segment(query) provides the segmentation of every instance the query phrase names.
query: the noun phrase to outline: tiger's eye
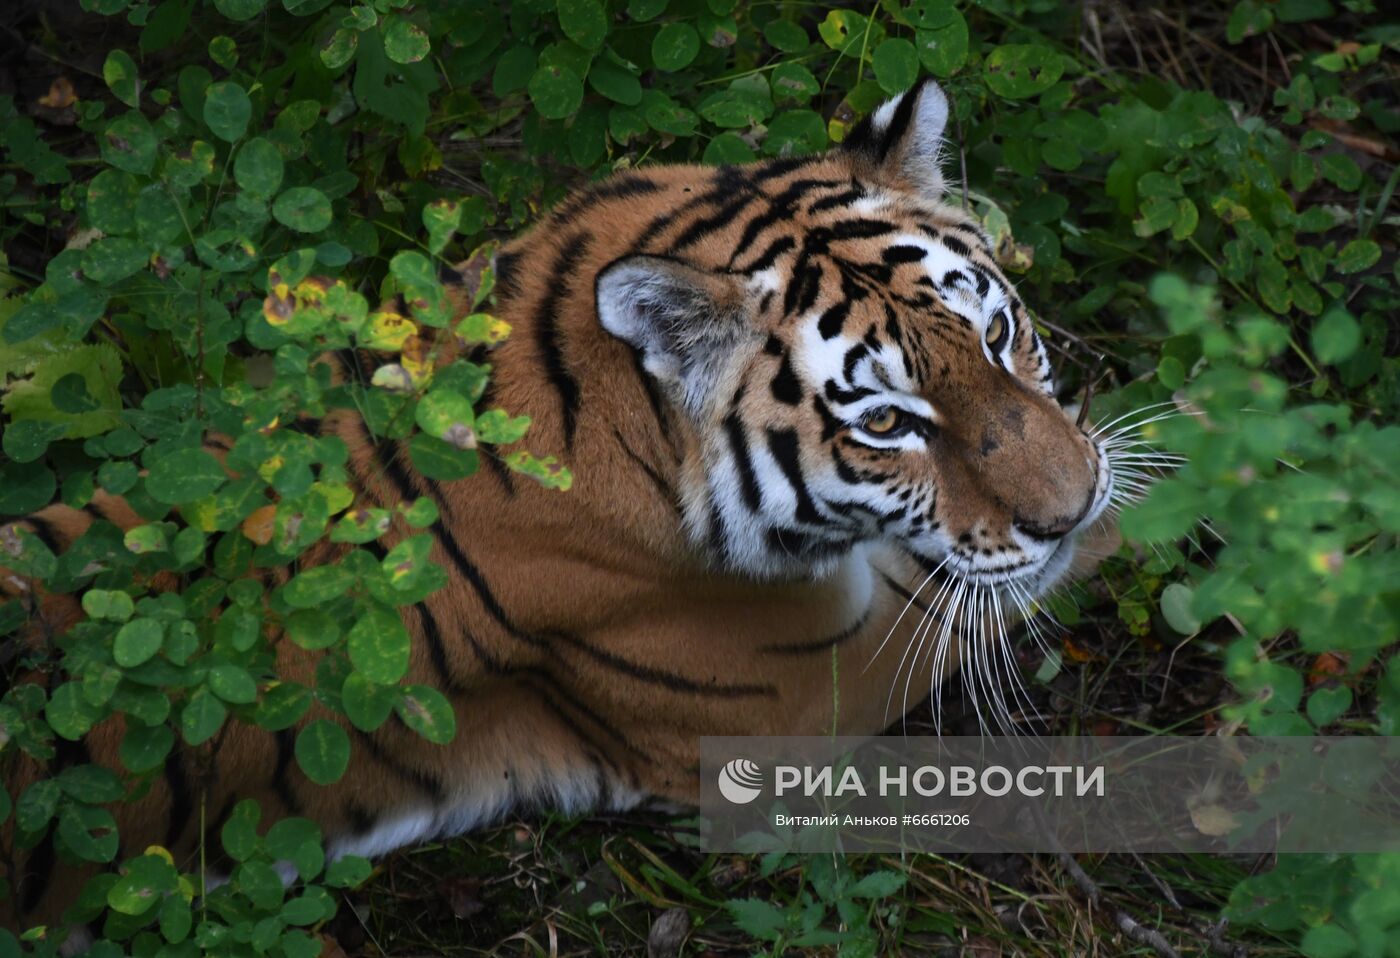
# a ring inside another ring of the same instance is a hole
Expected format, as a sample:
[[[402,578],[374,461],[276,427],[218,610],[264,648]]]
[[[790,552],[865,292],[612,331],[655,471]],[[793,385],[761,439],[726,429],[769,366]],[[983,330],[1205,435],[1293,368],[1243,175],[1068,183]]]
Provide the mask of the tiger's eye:
[[[999,310],[993,317],[988,325],[985,338],[988,346],[993,352],[997,352],[1004,343],[1008,330],[1007,318],[1004,310]]]
[[[899,425],[901,417],[899,411],[891,407],[887,407],[876,411],[861,424],[867,432],[878,435],[890,433]]]

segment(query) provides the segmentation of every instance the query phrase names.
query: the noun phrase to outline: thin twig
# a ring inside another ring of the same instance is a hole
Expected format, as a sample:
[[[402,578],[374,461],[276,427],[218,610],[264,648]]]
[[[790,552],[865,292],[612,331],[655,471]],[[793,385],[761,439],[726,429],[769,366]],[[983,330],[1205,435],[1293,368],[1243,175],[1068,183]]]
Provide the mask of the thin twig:
[[[1150,947],[1162,958],[1181,958],[1179,952],[1157,931],[1141,924],[1123,909],[1113,908],[1116,926],[1131,940]],[[1067,851],[1059,851],[1057,855],[1058,860],[1092,904],[1101,907],[1112,907],[1098,886]]]

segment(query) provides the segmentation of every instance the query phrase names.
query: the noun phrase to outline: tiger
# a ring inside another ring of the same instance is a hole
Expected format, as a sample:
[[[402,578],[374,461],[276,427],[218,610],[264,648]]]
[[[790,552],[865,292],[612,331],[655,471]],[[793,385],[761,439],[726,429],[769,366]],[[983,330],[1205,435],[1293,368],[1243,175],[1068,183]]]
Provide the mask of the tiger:
[[[216,751],[174,750],[142,799],[114,807],[124,852],[159,844],[184,863],[216,838],[238,800],[257,799],[267,819],[303,815],[321,826],[330,856],[375,856],[542,808],[572,814],[696,802],[701,736],[876,734],[964,664],[1006,654],[1006,630],[983,627],[970,602],[1021,610],[1067,578],[1089,574],[1114,544],[1115,472],[1103,440],[1059,404],[1046,346],[977,219],[952,201],[940,170],[950,101],[927,80],[880,105],[832,151],[724,166],[660,165],[625,169],[576,191],[494,256],[496,312],[514,331],[493,351],[490,390],[481,402],[531,416],[530,442],[570,465],[576,480],[567,494],[547,490],[498,467],[458,482],[434,482],[408,468],[399,442],[370,435],[358,416],[328,414],[315,428],[344,438],[359,499],[380,505],[429,497],[438,507],[432,555],[451,583],[404,613],[414,639],[409,681],[436,686],[452,700],[458,732],[450,746],[428,745],[395,718],[373,734],[349,728],[355,746],[349,770],[334,787],[313,785],[293,761],[295,733],[229,724]],[[39,843],[12,875],[13,926],[60,925],[82,870],[57,858],[51,841]],[[100,491],[82,510],[56,503],[14,522],[59,550],[97,520],[128,528],[141,521],[127,504]],[[76,743],[59,743],[57,763],[95,761],[118,770],[119,718]],[[278,674],[312,682],[317,654],[277,641]],[[82,614],[71,595],[37,603],[47,629],[60,631]],[[327,356],[341,376],[365,375],[366,354]],[[0,575],[12,597],[24,584]]]

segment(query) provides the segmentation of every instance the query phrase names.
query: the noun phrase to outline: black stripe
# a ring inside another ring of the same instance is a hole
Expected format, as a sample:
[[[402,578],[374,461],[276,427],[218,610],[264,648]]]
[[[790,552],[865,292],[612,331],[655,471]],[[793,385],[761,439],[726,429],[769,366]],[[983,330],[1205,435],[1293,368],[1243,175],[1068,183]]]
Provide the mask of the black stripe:
[[[493,261],[494,279],[495,277],[494,290],[498,303],[501,299],[513,296],[518,290],[516,282],[518,278],[517,271],[520,257],[518,253],[500,251],[496,254]]]
[[[406,765],[393,756],[374,736],[355,727],[350,726],[358,741],[365,749],[373,760],[384,766],[428,796],[435,802],[440,803],[446,800],[447,794],[443,784],[432,774]]]
[[[757,259],[746,265],[738,268],[737,272],[748,273],[756,273],[767,269],[772,266],[779,256],[795,247],[795,242],[791,236],[783,236],[774,240]]]
[[[276,763],[271,782],[273,789],[289,816],[299,816],[303,807],[292,786],[290,772],[294,762],[295,732],[291,727],[274,733],[277,756]]]
[[[787,405],[793,406],[800,405],[803,394],[800,382],[792,366],[790,353],[784,351],[782,357],[779,368],[771,384],[772,393],[775,399]]]
[[[886,248],[882,255],[882,260],[890,265],[922,261],[926,256],[928,252],[921,247],[909,245],[898,244]]]
[[[828,340],[840,334],[843,328],[845,320],[849,314],[851,306],[850,301],[842,300],[824,311],[818,322],[818,330],[823,339]]]
[[[918,600],[917,596],[882,570],[879,573],[886,585],[893,591],[922,612],[928,612],[928,607]]]
[[[615,428],[614,433],[616,440],[627,456],[647,475],[662,497],[676,510],[680,509],[679,500],[674,489],[660,472],[633,450],[623,435],[620,429]]]
[[[799,521],[815,524],[825,524],[826,520],[817,512],[806,487],[800,464],[800,439],[795,429],[771,429],[767,430],[768,448],[793,489],[797,499],[796,516]]]
[[[33,912],[39,905],[52,882],[57,860],[55,841],[57,822],[53,821],[46,826],[44,835],[27,857],[23,873],[19,878],[19,883],[22,887],[21,911],[25,913]],[[65,768],[91,763],[91,755],[85,742],[79,741],[75,742],[60,738],[54,742],[54,754],[48,761],[46,778],[56,778]]]
[[[563,416],[563,430],[566,449],[572,449],[580,399],[580,387],[578,381],[568,369],[561,350],[558,327],[560,306],[571,280],[591,242],[591,235],[585,232],[575,234],[562,244],[548,275],[548,289],[536,313],[537,342],[549,380],[559,394]]]
[[[736,412],[731,412],[725,419],[723,423],[732,453],[739,473],[744,501],[752,513],[761,509],[761,492],[749,453],[748,444],[743,425]]]
[[[674,692],[698,694],[723,698],[734,698],[760,696],[777,698],[777,686],[769,683],[747,683],[719,684],[717,677],[708,682],[698,681],[674,672],[636,663],[610,652],[585,643],[575,635],[557,632],[553,637],[576,649],[597,663],[632,678],[662,687]]]
[[[32,515],[27,518],[27,523],[32,527],[29,531],[38,539],[55,555],[59,555],[61,551],[59,532],[53,523],[39,515]]]
[[[164,844],[166,848],[173,850],[178,847],[179,840],[193,816],[193,800],[188,777],[184,764],[182,750],[177,747],[168,755],[164,767],[165,782],[171,794],[169,816]]]
[[[459,694],[466,690],[453,674],[448,661],[441,630],[437,621],[425,602],[421,602],[413,606],[419,617],[422,635],[442,691]]]
[[[760,651],[770,654],[783,655],[798,655],[828,650],[845,643],[860,633],[869,621],[873,609],[873,605],[865,610],[854,623],[834,635],[811,641],[787,644],[772,644],[761,646]]]

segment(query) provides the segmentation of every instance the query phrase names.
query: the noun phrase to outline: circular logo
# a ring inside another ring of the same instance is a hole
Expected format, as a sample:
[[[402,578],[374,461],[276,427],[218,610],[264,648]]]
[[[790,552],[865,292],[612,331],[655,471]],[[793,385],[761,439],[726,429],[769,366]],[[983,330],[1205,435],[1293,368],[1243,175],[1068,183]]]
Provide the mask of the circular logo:
[[[760,767],[755,763],[747,759],[735,759],[723,766],[718,774],[718,788],[725,799],[736,804],[746,804],[754,800],[761,793],[763,785],[763,776]]]

